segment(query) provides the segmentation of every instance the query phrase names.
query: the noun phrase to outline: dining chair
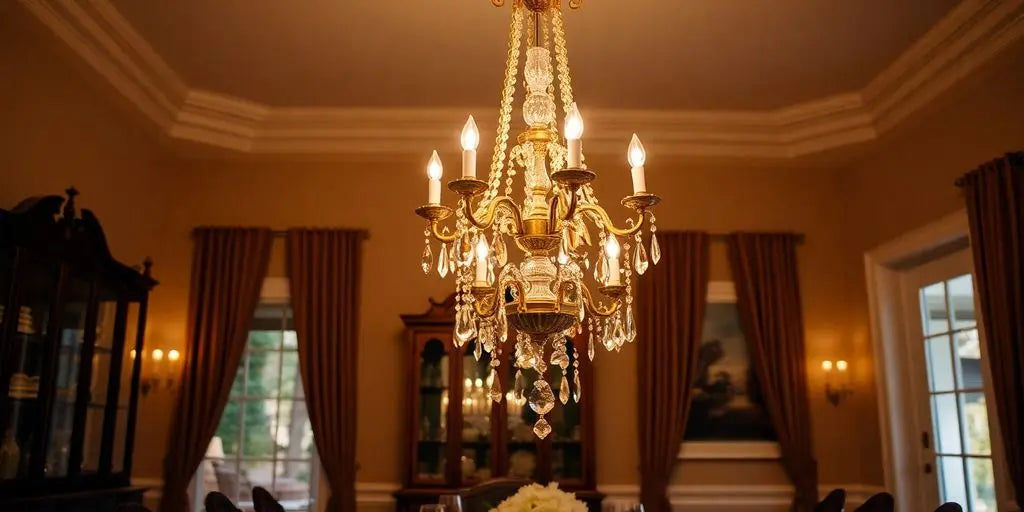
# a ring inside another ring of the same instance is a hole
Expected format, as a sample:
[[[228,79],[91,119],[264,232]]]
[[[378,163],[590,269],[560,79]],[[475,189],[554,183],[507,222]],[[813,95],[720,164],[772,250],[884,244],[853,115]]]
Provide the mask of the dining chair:
[[[241,512],[231,501],[227,496],[220,492],[214,491],[209,493],[208,493],[204,500],[204,504],[206,512]]]
[[[853,512],[893,512],[895,505],[893,496],[885,491],[872,496]]]
[[[845,506],[846,492],[843,488],[838,488],[833,490],[819,503],[814,507],[813,512],[842,512]]]
[[[941,505],[934,512],[963,512],[963,508],[958,504],[953,502],[949,502]]]
[[[252,489],[253,504],[255,512],[284,512],[283,506],[276,500],[272,494],[263,487],[257,486]]]

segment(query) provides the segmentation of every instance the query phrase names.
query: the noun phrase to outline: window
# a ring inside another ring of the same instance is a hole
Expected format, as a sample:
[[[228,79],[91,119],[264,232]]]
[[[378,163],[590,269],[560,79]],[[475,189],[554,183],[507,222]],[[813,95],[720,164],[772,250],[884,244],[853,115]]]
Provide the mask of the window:
[[[222,492],[243,510],[252,510],[251,488],[258,486],[267,488],[289,512],[314,510],[319,463],[316,454],[298,366],[297,338],[294,330],[291,309],[287,303],[264,303],[257,308],[242,359],[231,390],[229,400],[203,462],[196,476],[195,509],[202,510],[202,499],[211,491]]]
[[[961,503],[966,510],[980,512],[996,510],[995,484],[980,340],[975,315],[972,275],[965,274],[921,287],[918,292],[923,331],[921,341],[926,362],[928,381],[927,395],[930,406],[934,448],[941,500]]]

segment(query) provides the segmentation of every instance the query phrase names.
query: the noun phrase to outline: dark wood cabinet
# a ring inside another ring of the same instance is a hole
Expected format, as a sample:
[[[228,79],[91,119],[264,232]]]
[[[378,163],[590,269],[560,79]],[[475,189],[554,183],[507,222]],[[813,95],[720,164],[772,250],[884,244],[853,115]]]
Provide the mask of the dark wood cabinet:
[[[120,502],[141,500],[142,489],[130,486],[130,479],[141,361],[135,354],[142,353],[148,293],[156,283],[149,275],[149,263],[142,272],[113,260],[98,220],[89,210],[75,211],[75,191],[69,188],[67,197],[49,196],[26,199],[10,210],[0,210],[0,511],[34,510],[113,510]]]
[[[406,452],[404,487],[396,493],[398,511],[416,512],[421,504],[436,503],[440,495],[454,493],[493,478],[514,477],[544,483],[556,481],[562,489],[574,492],[594,510],[599,510],[601,496],[595,491],[594,446],[594,426],[592,366],[586,355],[585,334],[568,341],[581,356],[580,365],[583,392],[578,403],[559,404],[547,416],[553,431],[543,440],[537,439],[532,430],[536,416],[524,399],[517,399],[512,392],[516,373],[511,356],[512,339],[505,343],[501,354],[476,353],[475,340],[456,348],[454,341],[454,295],[443,302],[430,301],[430,309],[422,314],[401,316],[405,325],[407,371],[405,444]],[[500,357],[496,373],[503,398],[499,404],[490,399],[492,357]],[[558,391],[562,375],[560,369],[549,369],[547,377],[552,388]],[[538,377],[531,369],[522,376],[530,385]]]

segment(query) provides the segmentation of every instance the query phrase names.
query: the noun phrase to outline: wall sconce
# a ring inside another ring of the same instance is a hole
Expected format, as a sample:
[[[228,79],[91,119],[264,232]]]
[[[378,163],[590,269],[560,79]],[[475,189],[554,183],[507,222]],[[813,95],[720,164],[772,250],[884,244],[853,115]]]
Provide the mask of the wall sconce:
[[[853,392],[851,387],[847,361],[843,360],[838,360],[834,362],[830,360],[826,360],[822,362],[822,370],[824,371],[826,384],[825,389],[825,394],[828,401],[834,406],[838,406],[842,399]]]
[[[180,351],[173,349],[166,351],[156,347],[147,353],[143,351],[142,375],[140,379],[140,391],[144,397],[151,392],[170,390],[174,388],[180,362]],[[133,361],[137,355],[134,349],[129,352]]]

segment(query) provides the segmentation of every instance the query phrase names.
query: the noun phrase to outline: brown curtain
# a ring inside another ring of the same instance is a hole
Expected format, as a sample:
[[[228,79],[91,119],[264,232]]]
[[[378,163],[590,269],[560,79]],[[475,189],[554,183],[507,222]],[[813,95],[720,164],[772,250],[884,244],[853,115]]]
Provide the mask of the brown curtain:
[[[967,207],[975,273],[986,343],[987,355],[992,374],[993,392],[1009,471],[1018,503],[1024,504],[1024,152],[1016,152],[988,163],[962,177],[957,183],[962,187]]]
[[[678,233],[658,232],[664,259],[639,280],[638,299],[638,422],[641,486],[641,501],[648,512],[668,512],[671,508],[666,492],[683,438],[691,400],[691,389],[695,380],[707,292],[709,260],[707,233],[687,232]]]
[[[793,511],[811,511],[817,502],[817,464],[813,456],[808,402],[804,332],[797,267],[796,249],[801,236],[792,234],[759,234],[735,233],[729,236],[730,259],[741,322],[751,355],[751,362],[763,391],[765,402],[782,451],[782,463],[795,488]]]
[[[201,461],[216,430],[239,366],[268,265],[272,236],[270,229],[254,228],[198,228],[193,233],[194,243],[187,331],[187,342],[181,386],[172,420],[164,464],[164,485],[160,508],[164,512],[189,511],[187,491],[190,482]]]
[[[331,491],[326,510],[330,512],[355,512],[357,379],[360,285],[364,231],[292,229],[287,234],[287,264],[298,345],[302,380],[306,393],[307,406],[315,442]]]

